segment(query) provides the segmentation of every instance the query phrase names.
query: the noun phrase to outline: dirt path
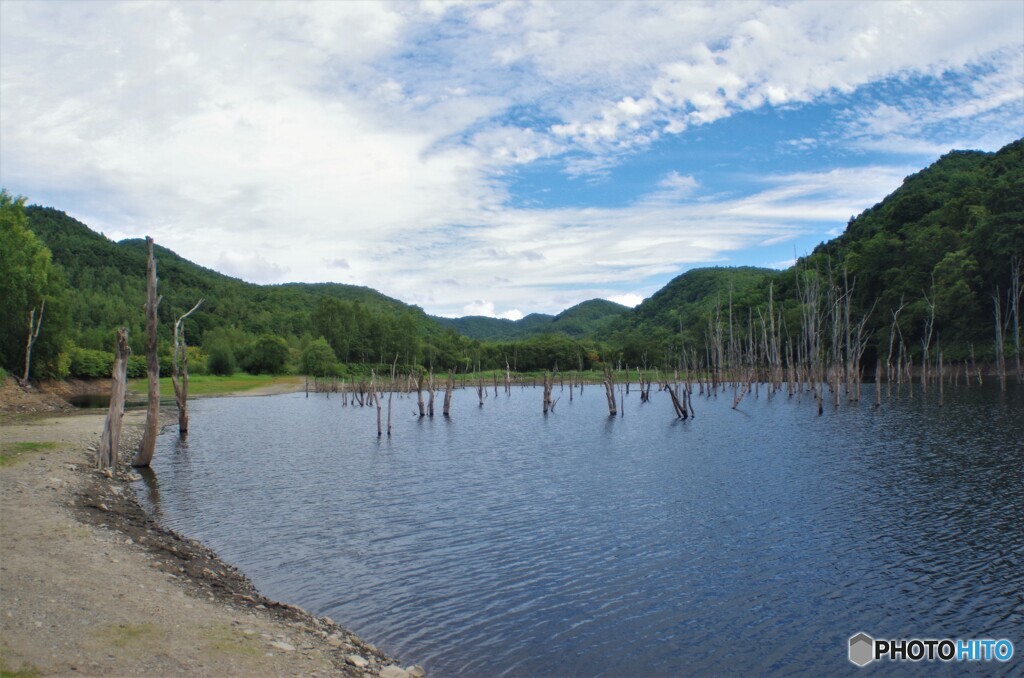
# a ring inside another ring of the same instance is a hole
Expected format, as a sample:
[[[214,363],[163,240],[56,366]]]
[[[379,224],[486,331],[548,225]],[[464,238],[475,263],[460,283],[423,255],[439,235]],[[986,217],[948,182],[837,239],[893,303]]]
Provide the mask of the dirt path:
[[[137,504],[124,478],[105,478],[92,469],[91,455],[102,430],[104,414],[90,413],[53,416],[8,418],[0,424],[0,444],[7,456],[0,473],[0,669],[35,671],[45,675],[188,676],[346,675],[409,678],[423,674],[417,666],[407,670],[328,620],[262,598],[244,577],[203,546],[156,526]],[[128,412],[125,449],[137,440],[144,412]]]

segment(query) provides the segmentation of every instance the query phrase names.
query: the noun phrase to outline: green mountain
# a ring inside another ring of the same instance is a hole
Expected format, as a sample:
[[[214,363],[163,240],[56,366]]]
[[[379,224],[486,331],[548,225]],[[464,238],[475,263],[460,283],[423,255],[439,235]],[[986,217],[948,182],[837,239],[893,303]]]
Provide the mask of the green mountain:
[[[227,342],[238,355],[258,336],[267,335],[288,339],[298,348],[301,339],[313,334],[329,336],[334,325],[345,323],[347,334],[344,360],[365,361],[384,355],[389,363],[399,352],[403,361],[419,359],[420,348],[411,348],[410,341],[426,344],[444,334],[442,329],[419,308],[386,296],[370,288],[332,283],[267,285],[250,284],[195,264],[156,244],[154,248],[159,280],[159,293],[164,297],[158,309],[162,342],[169,342],[174,318],[191,308],[201,298],[206,302],[188,321],[190,343]],[[115,327],[128,326],[134,352],[143,353],[146,243],[138,238],[115,243],[59,210],[31,205],[25,209],[29,228],[47,247],[67,278],[72,342],[80,348],[108,350]]]
[[[716,304],[727,307],[731,299],[734,306],[745,308],[751,300],[759,301],[767,282],[780,274],[777,270],[751,267],[713,267],[693,269],[676,277],[634,309],[630,319],[635,325],[651,324],[671,328],[699,326],[707,317]]]
[[[513,320],[483,316],[467,316],[454,318],[434,317],[434,320],[444,327],[449,328],[461,335],[477,340],[488,341],[519,339],[529,335],[529,328],[533,328],[550,323],[554,316],[543,314],[531,314],[515,322]]]
[[[852,320],[866,317],[866,363],[887,352],[894,312],[902,306],[897,329],[912,356],[920,357],[928,323],[932,323],[932,358],[936,343],[941,342],[946,359],[963,360],[974,350],[979,359],[991,360],[994,354],[994,296],[998,293],[1008,342],[1013,335],[1010,305],[1012,257],[1024,258],[1024,140],[1015,141],[997,152],[953,151],[904,181],[891,195],[850,221],[843,235],[820,245],[786,271],[744,268],[695,269],[679,276],[629,314],[610,339],[620,358],[632,364],[655,363],[671,364],[683,351],[703,356],[709,323],[716,317],[725,319],[731,297],[734,334],[746,336],[749,324],[767,312],[769,291],[786,336],[799,337],[802,320],[797,281],[809,275],[818,279],[824,289],[850,292]]]
[[[562,333],[575,338],[601,338],[609,332],[615,320],[628,313],[628,307],[603,299],[593,299],[573,306],[555,316],[538,313],[530,314],[517,321],[481,316],[469,316],[454,318],[434,318],[438,323],[472,339],[483,341],[507,341],[540,336],[545,334]]]
[[[554,331],[563,333],[572,337],[581,337],[600,338],[606,336],[616,321],[630,312],[629,307],[604,299],[592,299],[578,304],[563,311],[553,318],[550,324]]]

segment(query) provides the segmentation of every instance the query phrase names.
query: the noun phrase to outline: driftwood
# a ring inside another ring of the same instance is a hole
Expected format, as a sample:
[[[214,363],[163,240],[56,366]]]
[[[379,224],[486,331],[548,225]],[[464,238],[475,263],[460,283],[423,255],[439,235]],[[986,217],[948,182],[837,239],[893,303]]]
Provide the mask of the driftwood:
[[[117,459],[124,413],[126,390],[126,377],[128,356],[130,352],[128,345],[128,331],[125,327],[117,331],[112,374],[112,387],[109,407],[97,453],[97,464],[100,469],[110,469],[116,473]]]
[[[148,253],[147,266],[147,299],[145,308],[147,319],[147,362],[148,404],[144,436],[139,449],[131,464],[136,467],[149,467],[154,453],[156,440],[159,430],[159,409],[160,405],[158,348],[157,337],[157,308],[160,302],[157,296],[157,277],[156,264],[153,253],[153,238],[146,236]]]

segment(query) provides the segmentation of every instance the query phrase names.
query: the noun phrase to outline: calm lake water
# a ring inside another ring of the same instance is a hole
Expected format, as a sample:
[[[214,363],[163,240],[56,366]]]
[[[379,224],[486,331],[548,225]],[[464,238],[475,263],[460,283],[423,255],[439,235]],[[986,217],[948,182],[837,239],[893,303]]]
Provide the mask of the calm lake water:
[[[652,402],[641,405],[636,391],[626,398],[625,417],[610,419],[601,387],[589,386],[572,401],[556,385],[557,412],[543,417],[539,388],[488,397],[480,408],[474,391],[456,391],[450,420],[413,417],[415,398],[395,398],[393,438],[377,439],[374,409],[343,406],[339,395],[203,399],[191,403],[191,434],[183,444],[174,432],[161,435],[154,463],[156,487],[138,482],[138,493],[166,525],[200,540],[248,574],[263,594],[333,618],[408,664],[421,663],[434,676],[658,675],[772,673],[826,675],[863,672],[847,661],[847,639],[861,630],[876,638],[1009,638],[1017,648],[1010,663],[892,664],[888,671],[1018,673],[1024,657],[1024,390],[947,389],[945,407],[918,391],[874,410],[872,387],[865,387],[866,404],[817,413],[812,401],[748,395],[734,412],[730,394],[695,401],[696,419],[674,421],[668,394],[652,392]]]

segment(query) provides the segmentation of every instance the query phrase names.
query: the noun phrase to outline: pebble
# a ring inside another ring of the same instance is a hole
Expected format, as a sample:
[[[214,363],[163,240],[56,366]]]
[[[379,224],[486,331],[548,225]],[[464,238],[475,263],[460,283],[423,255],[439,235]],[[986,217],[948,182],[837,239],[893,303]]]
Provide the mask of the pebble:
[[[409,678],[408,672],[404,669],[395,665],[390,665],[381,669],[379,676],[381,678]]]
[[[353,665],[359,668],[365,668],[370,664],[367,660],[360,655],[350,654],[347,658],[348,662]]]
[[[284,652],[293,652],[296,648],[292,645],[288,643],[281,641],[274,641],[270,643],[271,646],[280,650]]]

